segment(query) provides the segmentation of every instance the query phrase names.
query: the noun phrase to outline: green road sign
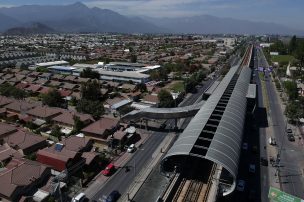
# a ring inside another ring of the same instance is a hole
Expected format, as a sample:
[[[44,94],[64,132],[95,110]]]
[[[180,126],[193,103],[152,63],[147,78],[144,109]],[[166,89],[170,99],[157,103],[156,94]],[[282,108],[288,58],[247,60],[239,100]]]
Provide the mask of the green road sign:
[[[271,201],[276,202],[304,202],[304,200],[301,199],[297,197],[291,195],[279,190],[279,189],[272,187],[270,187],[268,195],[268,197]]]

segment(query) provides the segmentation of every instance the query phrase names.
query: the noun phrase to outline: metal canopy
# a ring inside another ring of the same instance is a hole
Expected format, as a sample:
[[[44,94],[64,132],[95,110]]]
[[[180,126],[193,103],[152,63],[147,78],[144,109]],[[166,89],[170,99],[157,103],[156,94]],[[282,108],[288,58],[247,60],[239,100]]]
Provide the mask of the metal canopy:
[[[240,154],[247,102],[246,97],[250,80],[251,70],[248,66],[242,68],[239,74],[239,66],[233,66],[213,93],[201,108],[178,139],[170,149],[162,161],[162,170],[167,171],[172,170],[172,166],[177,166],[181,164],[177,159],[183,160],[185,156],[193,156],[209,160],[221,165],[230,173],[234,180],[231,188],[224,193],[225,196],[234,190],[237,173]]]

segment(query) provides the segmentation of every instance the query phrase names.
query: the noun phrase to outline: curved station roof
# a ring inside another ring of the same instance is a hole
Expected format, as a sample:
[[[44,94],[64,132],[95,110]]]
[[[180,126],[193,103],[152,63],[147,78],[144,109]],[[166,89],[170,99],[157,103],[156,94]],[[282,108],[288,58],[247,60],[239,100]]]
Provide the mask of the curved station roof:
[[[246,97],[251,75],[251,70],[248,66],[236,65],[238,66],[233,66],[213,93],[200,109],[184,131],[170,149],[162,161],[162,169],[166,172],[174,170],[174,167],[180,165],[188,157],[192,157],[206,159],[221,165],[233,176],[233,183],[229,189],[223,194],[226,195],[234,191],[237,174],[242,140],[243,130],[245,119],[247,102]]]

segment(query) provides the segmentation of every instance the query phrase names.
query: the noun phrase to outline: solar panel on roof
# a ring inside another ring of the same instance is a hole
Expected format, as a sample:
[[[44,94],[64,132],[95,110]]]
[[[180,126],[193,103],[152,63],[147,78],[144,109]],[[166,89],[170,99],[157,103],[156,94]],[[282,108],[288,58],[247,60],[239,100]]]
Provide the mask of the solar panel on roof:
[[[62,150],[64,145],[59,143],[58,142],[55,146],[55,150],[59,152]]]

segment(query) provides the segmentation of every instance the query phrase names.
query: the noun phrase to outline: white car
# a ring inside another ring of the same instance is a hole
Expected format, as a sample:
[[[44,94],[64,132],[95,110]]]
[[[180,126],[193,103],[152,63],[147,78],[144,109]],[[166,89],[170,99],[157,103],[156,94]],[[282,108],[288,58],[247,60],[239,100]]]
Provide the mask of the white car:
[[[245,188],[245,181],[243,180],[239,180],[236,188],[238,190],[236,191],[240,191],[243,192]]]
[[[135,149],[135,145],[133,144],[132,144],[128,147],[127,151],[128,153],[132,153]]]

